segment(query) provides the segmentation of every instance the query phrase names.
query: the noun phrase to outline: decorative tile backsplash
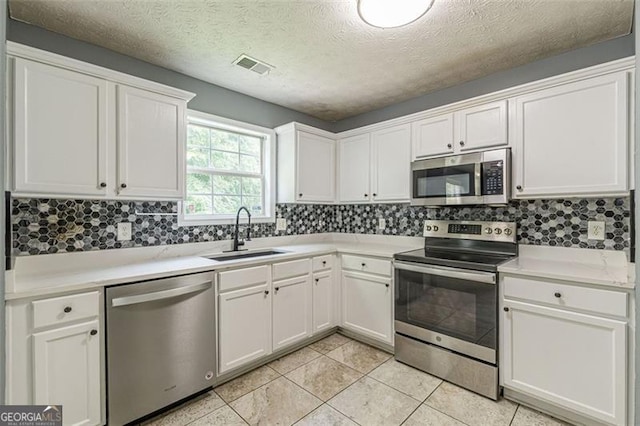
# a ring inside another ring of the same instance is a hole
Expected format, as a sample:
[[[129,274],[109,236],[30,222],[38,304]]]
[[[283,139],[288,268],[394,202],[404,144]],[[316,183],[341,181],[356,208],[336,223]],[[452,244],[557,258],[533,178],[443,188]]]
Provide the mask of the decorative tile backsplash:
[[[424,219],[517,221],[518,225],[518,241],[523,244],[626,250],[630,247],[630,197],[620,198],[513,201],[506,207],[453,207],[431,208],[397,204],[353,205],[318,205],[280,204],[276,206],[276,216],[288,219],[287,232],[276,232],[274,223],[252,225],[252,235],[256,237],[332,232],[416,236],[420,236]],[[12,239],[12,255],[29,255],[184,243],[231,239],[233,234],[233,225],[177,226],[176,202],[143,202],[39,199],[12,199],[11,207]],[[587,223],[590,219],[605,221],[606,240],[602,241],[587,241]],[[116,241],[116,225],[120,222],[131,222],[133,239],[129,241]],[[383,231],[377,228],[379,218],[385,218],[386,227]]]

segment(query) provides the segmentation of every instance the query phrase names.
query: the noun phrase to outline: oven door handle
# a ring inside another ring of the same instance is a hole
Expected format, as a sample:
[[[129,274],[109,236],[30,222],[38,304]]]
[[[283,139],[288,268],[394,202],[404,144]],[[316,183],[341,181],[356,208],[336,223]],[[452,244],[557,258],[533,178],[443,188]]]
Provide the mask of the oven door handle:
[[[446,267],[417,265],[405,262],[398,261],[394,261],[394,265],[395,269],[421,273],[445,277],[486,283],[489,284],[496,284],[496,275],[495,273],[475,271],[474,272]]]

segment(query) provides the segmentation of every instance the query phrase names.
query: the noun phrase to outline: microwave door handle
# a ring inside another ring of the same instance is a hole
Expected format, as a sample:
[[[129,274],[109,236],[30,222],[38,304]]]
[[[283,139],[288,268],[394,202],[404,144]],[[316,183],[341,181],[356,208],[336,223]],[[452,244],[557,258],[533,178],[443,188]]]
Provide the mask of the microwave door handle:
[[[482,164],[481,162],[477,162],[476,164],[475,162],[475,196],[477,197],[481,197],[482,195],[482,184],[481,180],[482,174]]]
[[[456,269],[444,267],[440,267],[421,265],[419,266],[403,262],[396,261],[394,264],[395,269],[402,270],[450,278],[481,282],[489,284],[496,284],[496,274],[485,272],[478,272],[464,271]]]

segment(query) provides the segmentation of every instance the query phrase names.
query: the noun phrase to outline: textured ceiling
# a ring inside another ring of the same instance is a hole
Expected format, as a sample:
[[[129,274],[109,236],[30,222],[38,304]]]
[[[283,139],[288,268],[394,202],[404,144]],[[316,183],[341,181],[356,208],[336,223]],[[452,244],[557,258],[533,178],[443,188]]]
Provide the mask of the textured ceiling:
[[[327,120],[339,120],[565,51],[630,33],[634,0],[436,0],[431,10],[419,20],[407,26],[394,29],[381,29],[368,26],[357,15],[357,0],[230,0],[9,0],[11,17],[60,33],[96,44],[206,81]],[[242,52],[276,66],[270,74],[262,76],[231,64]]]

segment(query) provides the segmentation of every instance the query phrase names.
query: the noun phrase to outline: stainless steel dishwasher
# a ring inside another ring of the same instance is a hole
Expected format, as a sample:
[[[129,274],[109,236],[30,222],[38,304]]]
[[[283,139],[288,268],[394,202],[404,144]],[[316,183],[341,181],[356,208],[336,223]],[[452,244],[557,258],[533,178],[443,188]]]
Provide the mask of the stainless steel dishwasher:
[[[215,298],[213,286],[213,272],[181,276],[111,287],[106,288],[108,425],[123,425],[146,415],[209,387],[214,384],[216,359],[215,342]]]

